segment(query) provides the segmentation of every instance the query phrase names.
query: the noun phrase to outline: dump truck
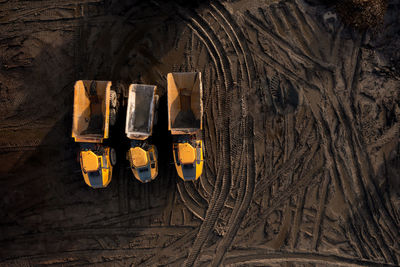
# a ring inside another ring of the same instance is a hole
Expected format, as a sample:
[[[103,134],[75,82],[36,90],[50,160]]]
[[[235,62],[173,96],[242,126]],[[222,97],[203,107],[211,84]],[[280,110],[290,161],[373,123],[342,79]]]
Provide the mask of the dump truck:
[[[156,119],[156,108],[158,104],[158,95],[156,95],[156,86],[152,85],[138,84],[131,84],[129,88],[128,103],[126,118],[125,132],[127,137],[130,139],[130,147],[127,153],[127,159],[130,163],[130,167],[135,178],[141,182],[144,183],[151,181],[156,178],[158,173],[157,150],[155,146],[149,143],[148,139],[152,133],[153,125]]]
[[[168,127],[173,137],[173,156],[176,169],[179,177],[186,181],[192,181],[198,179],[202,173],[203,169],[203,161],[204,155],[203,142],[200,137],[202,128],[202,117],[203,113],[201,72],[177,72],[167,74]]]
[[[112,178],[112,170],[116,163],[116,153],[114,149],[102,143],[109,137],[109,124],[113,125],[116,119],[117,105],[118,104],[117,93],[111,89],[112,83],[108,81],[80,80],[75,83],[74,90],[73,122],[72,129],[72,136],[80,145],[79,159],[84,180],[86,184],[93,188],[105,188],[110,182]]]

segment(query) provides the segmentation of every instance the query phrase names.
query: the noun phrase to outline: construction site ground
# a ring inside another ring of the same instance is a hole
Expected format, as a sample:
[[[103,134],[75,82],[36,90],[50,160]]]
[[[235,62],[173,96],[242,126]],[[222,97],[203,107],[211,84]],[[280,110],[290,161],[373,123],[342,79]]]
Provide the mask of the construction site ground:
[[[375,29],[361,32],[344,25],[334,9],[315,0],[262,1],[258,0],[204,1],[65,0],[42,0],[32,1],[0,0],[0,266],[83,266],[220,266],[398,266],[400,262],[400,40],[399,1],[390,0],[383,25]],[[74,82],[80,80],[109,80],[121,86],[137,83],[157,85],[159,95],[158,124],[154,127],[152,139],[159,152],[159,175],[152,183],[142,184],[134,178],[125,157],[129,144],[124,132],[125,118],[123,105],[111,135],[119,157],[110,185],[105,189],[95,190],[85,185],[77,158],[78,146],[71,137]],[[203,133],[205,159],[203,175],[196,182],[184,182],[178,177],[173,163],[171,137],[168,130],[166,73],[201,71],[203,87]]]

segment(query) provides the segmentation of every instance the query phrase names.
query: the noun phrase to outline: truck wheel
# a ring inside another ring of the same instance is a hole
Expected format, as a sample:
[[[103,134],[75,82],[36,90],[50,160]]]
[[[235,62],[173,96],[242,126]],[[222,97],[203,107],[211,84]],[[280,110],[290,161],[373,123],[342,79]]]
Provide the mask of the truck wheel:
[[[114,148],[110,148],[110,162],[112,166],[115,166],[117,162],[116,153],[115,149]]]
[[[203,136],[203,132],[201,129],[196,135],[196,139],[199,140],[203,140],[204,134]]]
[[[158,112],[156,109],[154,116],[154,118],[153,125],[157,125],[158,121]]]
[[[116,110],[115,108],[111,108],[110,111],[110,113],[109,122],[111,126],[114,126],[116,121]]]
[[[159,95],[155,95],[154,98],[155,99],[154,114],[153,125],[157,125],[158,119],[158,113],[159,99]]]
[[[110,90],[110,104],[111,108],[116,108],[117,106],[117,94],[114,90]]]

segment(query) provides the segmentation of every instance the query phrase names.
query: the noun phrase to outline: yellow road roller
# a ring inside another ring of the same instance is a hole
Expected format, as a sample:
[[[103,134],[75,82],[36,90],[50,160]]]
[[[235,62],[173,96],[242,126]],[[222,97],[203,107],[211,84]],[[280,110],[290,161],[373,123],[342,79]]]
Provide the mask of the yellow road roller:
[[[80,80],[75,83],[74,90],[73,122],[72,129],[72,136],[76,142],[80,143],[80,148],[79,159],[84,180],[86,184],[93,188],[102,188],[107,187],[111,180],[113,167],[116,163],[116,154],[114,149],[108,146],[103,145],[103,141],[109,137],[109,125],[115,124],[117,105],[117,95],[115,91],[111,89],[111,81]]]
[[[129,88],[128,103],[125,128],[126,135],[131,141],[130,149],[127,153],[127,159],[129,160],[131,169],[135,178],[141,182],[145,183],[151,181],[156,178],[158,171],[157,152],[156,147],[149,142],[148,139],[152,134],[153,125],[156,118],[156,108],[158,104],[158,95],[156,95],[156,86],[152,85],[138,84],[131,84]]]
[[[202,91],[201,72],[177,72],[167,74],[168,116],[169,129],[173,137],[173,155],[176,169],[179,177],[186,181],[192,181],[198,179],[202,173],[203,169],[204,154],[203,143],[200,137],[202,126],[203,105],[202,102]]]

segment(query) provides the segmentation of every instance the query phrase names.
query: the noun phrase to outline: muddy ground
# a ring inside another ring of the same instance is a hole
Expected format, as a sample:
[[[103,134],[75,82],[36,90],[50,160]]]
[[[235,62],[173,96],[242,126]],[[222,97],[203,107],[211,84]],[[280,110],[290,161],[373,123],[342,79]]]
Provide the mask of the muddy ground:
[[[368,266],[400,264],[400,147],[399,142],[400,108],[400,5],[398,1],[390,1],[384,24],[374,31],[358,32],[344,25],[333,9],[315,1],[296,0],[280,1],[242,0],[188,4],[184,1],[64,0],[11,1],[1,0],[0,8],[0,266],[35,266],[39,265],[154,266],[158,265],[185,266],[231,265],[236,266]],[[160,167],[158,179],[148,184],[142,184],[134,179],[124,158],[127,143],[124,133],[125,114],[119,117],[113,135],[118,151],[118,163],[108,189],[94,190],[85,185],[76,158],[77,147],[71,137],[73,86],[77,79],[110,80],[114,82],[156,84],[160,93],[159,122],[154,129],[153,141],[158,146]],[[171,139],[167,129],[166,74],[172,71],[201,71],[203,75],[204,99],[204,138],[206,158],[204,172],[198,181],[185,183],[179,179],[172,164]]]

